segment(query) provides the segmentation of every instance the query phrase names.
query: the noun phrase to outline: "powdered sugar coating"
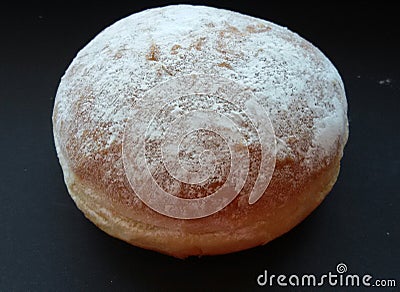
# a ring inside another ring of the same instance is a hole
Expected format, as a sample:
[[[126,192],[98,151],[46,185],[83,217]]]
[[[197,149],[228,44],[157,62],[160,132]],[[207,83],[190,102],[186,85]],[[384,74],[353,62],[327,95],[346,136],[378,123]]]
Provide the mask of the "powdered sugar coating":
[[[117,22],[103,31],[78,53],[62,79],[57,94],[54,111],[54,126],[60,148],[72,169],[100,159],[104,162],[104,180],[120,182],[124,180],[122,160],[119,150],[123,139],[124,127],[132,109],[148,90],[161,82],[167,81],[171,78],[194,73],[216,75],[233,80],[253,91],[259,102],[268,112],[277,137],[277,160],[283,161],[289,159],[298,161],[306,170],[317,169],[342,150],[347,138],[347,107],[343,84],[337,70],[319,50],[297,35],[284,28],[266,21],[224,10],[201,6],[175,5],[145,11],[132,15]]]

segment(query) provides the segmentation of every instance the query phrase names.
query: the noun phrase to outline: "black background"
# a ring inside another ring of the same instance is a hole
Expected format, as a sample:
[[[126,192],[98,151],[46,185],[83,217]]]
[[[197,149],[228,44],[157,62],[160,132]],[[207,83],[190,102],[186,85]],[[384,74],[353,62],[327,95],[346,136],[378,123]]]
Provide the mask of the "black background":
[[[349,273],[370,274],[375,278],[396,279],[398,288],[400,284],[399,224],[400,150],[399,122],[400,98],[399,25],[395,7],[383,2],[342,4],[330,1],[315,3],[260,2],[244,1],[240,3],[228,2],[188,2],[226,8],[268,20],[287,27],[304,37],[322,50],[337,67],[345,83],[349,107],[350,134],[339,178],[331,193],[319,208],[291,232],[262,247],[228,255],[180,260],[131,246],[107,235],[98,229],[82,215],[68,195],[56,156],[51,129],[51,117],[54,98],[60,78],[78,51],[103,29],[119,19],[147,8],[165,5],[174,1],[141,1],[121,4],[115,1],[85,5],[57,0],[54,4],[16,5],[1,8],[0,35],[0,290],[68,291],[135,290],[259,290],[255,278],[266,269],[273,274],[297,274],[314,273],[318,275],[335,270],[338,263],[346,262]]]

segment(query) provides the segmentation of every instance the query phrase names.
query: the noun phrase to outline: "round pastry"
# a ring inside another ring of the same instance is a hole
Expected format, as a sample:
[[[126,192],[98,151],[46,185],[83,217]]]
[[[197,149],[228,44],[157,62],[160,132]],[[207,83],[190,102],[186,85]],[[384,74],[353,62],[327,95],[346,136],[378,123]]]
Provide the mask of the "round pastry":
[[[343,83],[335,67],[315,46],[287,29],[267,21],[225,10],[200,6],[175,5],[143,11],[122,19],[104,30],[79,52],[61,79],[54,104],[53,123],[55,145],[69,193],[80,210],[96,225],[109,234],[137,246],[182,258],[193,255],[209,255],[229,253],[264,244],[287,232],[313,211],[330,191],[338,176],[341,156],[348,136],[347,105]]]

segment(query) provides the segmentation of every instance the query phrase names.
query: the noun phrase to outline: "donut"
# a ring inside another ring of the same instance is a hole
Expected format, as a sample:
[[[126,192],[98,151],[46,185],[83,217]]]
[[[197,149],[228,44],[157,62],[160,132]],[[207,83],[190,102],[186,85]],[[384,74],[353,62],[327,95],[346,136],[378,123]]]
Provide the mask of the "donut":
[[[347,105],[344,86],[338,71],[323,53],[309,42],[288,29],[264,20],[226,10],[202,6],[173,5],[139,12],[120,20],[103,30],[77,54],[61,79],[56,95],[52,119],[55,146],[68,191],[76,205],[88,219],[108,234],[139,247],[178,257],[225,254],[263,245],[287,232],[302,221],[320,204],[336,182],[348,134]]]

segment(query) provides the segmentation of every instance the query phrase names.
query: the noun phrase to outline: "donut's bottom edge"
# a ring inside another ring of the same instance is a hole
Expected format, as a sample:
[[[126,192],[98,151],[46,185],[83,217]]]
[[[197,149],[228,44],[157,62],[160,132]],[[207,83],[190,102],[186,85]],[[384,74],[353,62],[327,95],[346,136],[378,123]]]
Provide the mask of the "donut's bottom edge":
[[[74,176],[66,180],[67,186],[70,194],[77,206],[89,220],[106,233],[136,246],[180,258],[185,258],[190,256],[214,255],[231,253],[265,244],[287,232],[304,220],[323,200],[333,187],[338,177],[340,166],[340,157],[338,156],[327,168],[320,172],[318,176],[296,196],[296,200],[289,201],[272,215],[268,215],[263,222],[259,220],[234,232],[223,230],[211,233],[192,233],[160,227],[137,221],[107,209],[85,193],[85,185]],[[101,197],[101,193],[95,195]]]

